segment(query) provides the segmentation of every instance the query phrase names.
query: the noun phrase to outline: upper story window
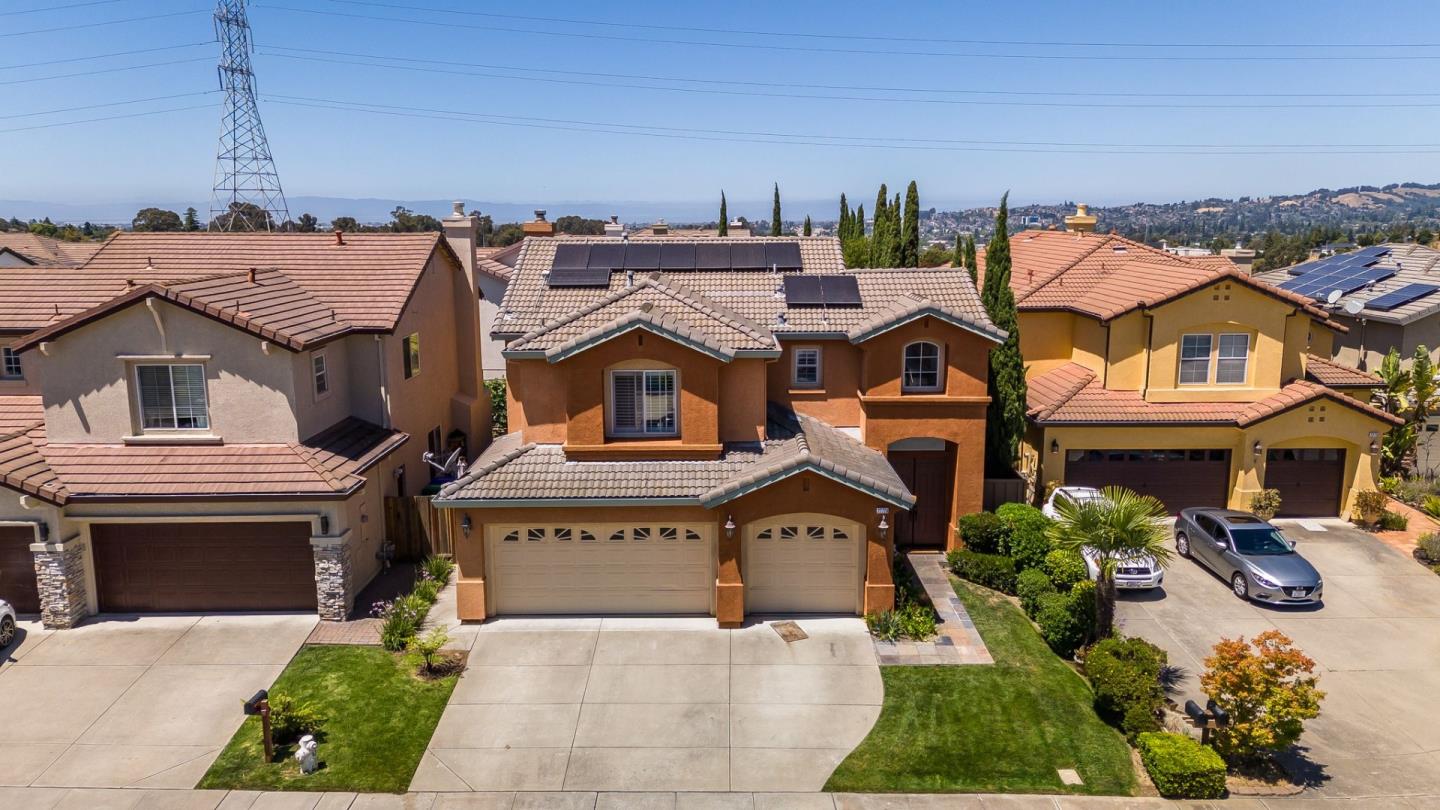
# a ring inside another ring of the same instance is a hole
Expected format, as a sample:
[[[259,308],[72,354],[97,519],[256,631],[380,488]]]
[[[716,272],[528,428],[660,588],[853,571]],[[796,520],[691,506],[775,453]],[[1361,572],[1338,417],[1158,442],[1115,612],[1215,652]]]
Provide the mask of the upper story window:
[[[420,373],[420,337],[418,332],[405,337],[402,342],[402,347],[404,367],[404,378],[409,379]]]
[[[313,384],[316,399],[322,399],[330,393],[330,384],[326,357],[324,353],[316,352],[311,357]]]
[[[0,349],[0,379],[22,379],[24,375],[19,355],[9,347]]]
[[[1208,334],[1191,334],[1182,336],[1179,375],[1179,383],[1183,385],[1190,384],[1205,384],[1209,382],[1212,344],[1212,336]]]
[[[1242,333],[1219,335],[1216,380],[1217,384],[1242,384],[1246,383],[1250,335]]]
[[[610,385],[610,433],[615,436],[673,436],[678,434],[678,396],[677,373],[673,370],[621,370],[611,372]]]
[[[148,430],[201,430],[210,428],[203,364],[144,364],[136,367],[142,427]]]
[[[1180,364],[1178,381],[1180,385],[1204,385],[1212,382],[1211,368],[1214,367],[1213,383],[1221,385],[1243,385],[1248,379],[1248,361],[1250,346],[1250,335],[1246,333],[1223,333],[1218,335],[1206,334],[1189,334],[1181,336]]]
[[[940,390],[942,385],[941,368],[941,350],[937,344],[927,341],[920,341],[906,345],[903,352],[902,392],[931,392]]]
[[[795,349],[793,353],[792,382],[795,387],[819,387],[822,383],[822,353],[820,347],[800,347]]]

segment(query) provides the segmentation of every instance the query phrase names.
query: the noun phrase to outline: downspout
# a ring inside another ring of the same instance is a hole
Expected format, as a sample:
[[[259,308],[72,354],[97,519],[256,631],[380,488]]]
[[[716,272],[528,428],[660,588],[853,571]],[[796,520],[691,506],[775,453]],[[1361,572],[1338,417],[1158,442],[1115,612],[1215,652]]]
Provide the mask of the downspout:
[[[155,305],[155,300],[152,296],[145,299],[145,304],[151,315],[154,321],[160,336],[162,351],[169,353],[167,336],[161,315],[158,309]]]
[[[377,334],[374,338],[376,348],[377,368],[382,409],[381,420],[381,426],[386,429],[392,429],[387,374],[382,336]]]
[[[1147,320],[1147,342],[1145,356],[1145,368],[1143,382],[1142,397],[1148,396],[1149,379],[1153,358],[1153,341],[1154,319],[1153,313],[1150,310],[1146,309],[1141,312]]]

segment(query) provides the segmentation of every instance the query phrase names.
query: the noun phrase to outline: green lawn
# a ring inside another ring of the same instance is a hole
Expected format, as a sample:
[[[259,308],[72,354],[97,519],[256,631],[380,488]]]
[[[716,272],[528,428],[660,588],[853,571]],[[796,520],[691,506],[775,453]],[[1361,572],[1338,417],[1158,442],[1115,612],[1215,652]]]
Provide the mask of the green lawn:
[[[1095,716],[1089,685],[1051,652],[1018,609],[999,595],[969,583],[954,584],[997,664],[991,666],[882,667],[885,695],[881,716],[869,735],[828,780],[826,790],[840,792],[1071,792],[1130,795],[1135,785],[1129,749],[1122,735]],[[1076,768],[1086,785],[1065,789],[1056,768]]]
[[[394,654],[369,646],[308,646],[301,649],[270,690],[315,702],[328,719],[319,738],[318,754],[323,766],[315,775],[303,776],[292,758],[291,746],[277,746],[275,762],[265,764],[259,717],[248,717],[197,787],[211,789],[292,790],[383,792],[405,792],[459,676],[428,682],[412,677],[410,668]]]

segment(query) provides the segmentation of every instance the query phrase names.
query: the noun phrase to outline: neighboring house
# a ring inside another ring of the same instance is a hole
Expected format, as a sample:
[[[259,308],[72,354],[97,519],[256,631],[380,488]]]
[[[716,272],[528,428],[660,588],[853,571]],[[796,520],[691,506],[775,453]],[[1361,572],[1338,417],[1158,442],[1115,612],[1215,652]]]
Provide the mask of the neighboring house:
[[[433,478],[423,454],[465,445],[476,455],[488,437],[488,399],[480,395],[473,284],[451,246],[437,234],[208,234],[125,233],[114,236],[84,267],[0,271],[0,329],[28,333],[12,345],[45,382],[37,394],[0,397],[0,593],[23,611],[40,611],[47,627],[65,627],[94,612],[316,609],[324,619],[342,619],[383,562],[386,496],[417,496]]]
[[[1017,302],[1021,348],[1027,365],[1029,424],[1022,470],[1038,488],[1055,485],[1123,485],[1158,497],[1170,510],[1205,505],[1247,509],[1254,494],[1267,487],[1281,491],[1283,516],[1348,516],[1358,491],[1375,488],[1379,439],[1395,420],[1365,402],[1374,377],[1330,362],[1332,340],[1347,330],[1309,300],[1206,260],[1199,262],[1112,235],[1074,231],[1027,231],[1012,237],[1012,286]]]
[[[100,241],[68,242],[51,237],[25,232],[0,232],[0,268],[53,267],[75,267],[84,263],[104,244]]]
[[[989,323],[968,275],[952,271],[844,269],[839,242],[832,238],[600,238],[524,240],[493,334],[506,342],[509,430],[459,480],[444,488],[434,504],[452,510],[459,575],[459,618],[472,621],[503,613],[708,614],[730,627],[756,612],[863,613],[893,605],[892,558],[894,546],[948,548],[955,518],[981,508],[988,349],[1004,336]]]

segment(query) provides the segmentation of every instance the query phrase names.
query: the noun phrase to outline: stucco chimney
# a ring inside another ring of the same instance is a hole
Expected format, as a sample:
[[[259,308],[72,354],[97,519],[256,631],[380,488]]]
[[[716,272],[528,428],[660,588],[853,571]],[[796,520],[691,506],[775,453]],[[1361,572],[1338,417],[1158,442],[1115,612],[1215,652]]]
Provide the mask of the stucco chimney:
[[[535,220],[523,223],[522,226],[522,231],[526,236],[547,237],[553,237],[555,234],[554,224],[546,220],[546,212],[543,208],[534,210]]]
[[[652,225],[652,234],[658,236],[663,236],[668,235],[668,223],[663,219],[661,219]]]
[[[465,214],[463,201],[457,200],[452,203],[452,213],[442,221],[443,234],[447,242],[460,260],[473,290],[475,279],[476,249],[478,245],[478,233],[479,219],[475,216]]]
[[[1093,232],[1096,228],[1098,217],[1088,214],[1088,204],[1079,203],[1075,214],[1064,218],[1067,230],[1077,233],[1084,233]]]
[[[618,215],[611,215],[609,222],[605,223],[604,228],[604,235],[608,237],[623,237],[625,234],[625,227],[618,222]]]

